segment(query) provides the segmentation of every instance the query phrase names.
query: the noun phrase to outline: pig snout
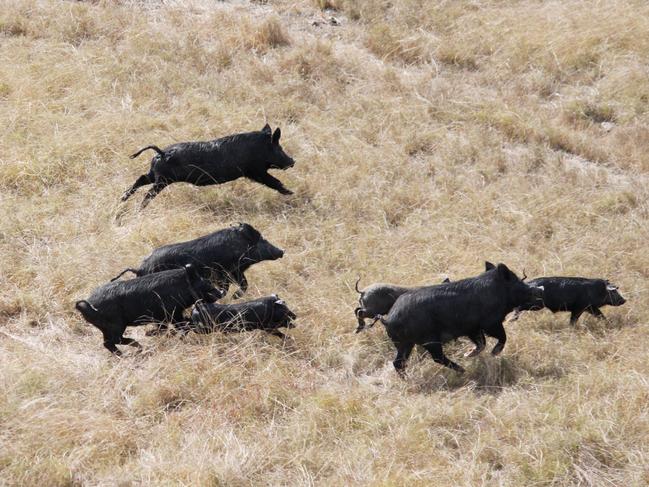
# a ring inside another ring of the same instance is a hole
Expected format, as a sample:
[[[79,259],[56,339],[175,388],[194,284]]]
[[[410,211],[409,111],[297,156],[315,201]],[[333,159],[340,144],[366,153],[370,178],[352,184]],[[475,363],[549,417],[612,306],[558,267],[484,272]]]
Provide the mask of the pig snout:
[[[289,309],[284,301],[280,299],[275,295],[272,296],[276,298],[276,300],[273,305],[277,308],[274,313],[278,313],[281,317],[281,323],[287,328],[294,328],[296,324],[292,321],[296,319],[296,314]]]
[[[626,299],[621,295],[617,289],[610,289],[609,287],[608,292],[608,299],[611,305],[614,306],[620,306],[626,303]]]
[[[263,260],[276,260],[282,258],[284,254],[284,250],[278,248],[266,241],[258,243],[258,249],[260,256]]]
[[[296,326],[294,320],[296,319],[296,315],[292,312],[289,309],[286,314],[287,318],[286,316],[285,323],[286,323],[285,327],[290,329],[295,327]]]

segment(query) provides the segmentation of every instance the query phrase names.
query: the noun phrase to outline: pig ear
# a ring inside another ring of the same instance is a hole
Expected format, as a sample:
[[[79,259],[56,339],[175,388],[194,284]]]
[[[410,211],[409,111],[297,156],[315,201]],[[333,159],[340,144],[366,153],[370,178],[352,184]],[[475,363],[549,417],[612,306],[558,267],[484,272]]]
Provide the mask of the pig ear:
[[[272,139],[272,143],[274,144],[278,144],[281,136],[281,131],[279,127],[278,127],[273,134]]]
[[[451,282],[449,278],[447,277],[441,282],[444,283],[449,283]]]
[[[245,223],[240,224],[241,229],[246,238],[248,238],[250,241],[255,242],[259,241],[260,237],[261,237],[260,233],[249,224]]]
[[[271,135],[271,128],[268,123],[262,128],[261,132],[268,135]]]
[[[496,267],[498,275],[503,279],[506,280],[511,280],[513,276],[513,274],[506,265],[501,263]]]
[[[607,291],[613,291],[618,290],[618,287],[614,285],[609,284],[608,283],[606,287]]]
[[[488,271],[494,269],[496,266],[492,263],[488,261],[485,261],[485,270]]]

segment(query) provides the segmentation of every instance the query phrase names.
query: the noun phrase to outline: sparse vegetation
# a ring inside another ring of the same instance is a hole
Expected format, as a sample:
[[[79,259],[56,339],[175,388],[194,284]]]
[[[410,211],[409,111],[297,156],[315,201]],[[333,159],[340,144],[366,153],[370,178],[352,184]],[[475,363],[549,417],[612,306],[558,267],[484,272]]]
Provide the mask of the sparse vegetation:
[[[649,364],[645,346],[648,329],[649,120],[646,60],[649,53],[649,3],[637,1],[457,1],[391,0],[209,2],[13,0],[0,7],[0,147],[0,283],[0,484],[7,485],[609,485],[642,486],[649,483]],[[155,246],[195,237],[238,221],[248,221],[287,252],[282,261],[259,264],[249,274],[251,298],[276,291],[299,316],[291,344],[259,334],[146,338],[142,328],[128,332],[146,347],[117,360],[98,345],[98,330],[84,323],[72,304],[125,267],[136,264]],[[587,317],[574,329],[566,316],[530,312],[507,328],[509,341],[501,357],[460,358],[468,343],[451,344],[446,351],[468,369],[464,377],[442,368],[418,350],[409,360],[409,378],[402,382],[392,370],[393,348],[380,326],[356,335],[354,282],[388,281],[411,286],[474,275],[487,258],[533,276],[557,274],[612,278],[629,301],[621,308],[605,309],[609,324]],[[121,206],[119,196],[149,164],[127,156],[144,145],[211,138],[262,127],[266,121],[282,127],[282,143],[297,165],[281,176],[296,194],[286,198],[246,180],[203,189],[180,184],[166,190],[141,214],[134,202]],[[334,9],[340,25],[311,25],[323,9]]]

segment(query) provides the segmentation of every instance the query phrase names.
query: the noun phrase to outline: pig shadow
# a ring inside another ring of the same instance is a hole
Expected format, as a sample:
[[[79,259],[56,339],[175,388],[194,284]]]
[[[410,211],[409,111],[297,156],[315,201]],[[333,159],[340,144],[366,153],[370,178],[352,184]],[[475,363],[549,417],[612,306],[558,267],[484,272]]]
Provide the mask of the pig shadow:
[[[306,214],[320,216],[326,215],[325,211],[314,204],[312,194],[307,190],[296,191],[293,195],[263,194],[264,189],[258,188],[250,189],[232,188],[226,191],[222,189],[208,189],[192,187],[184,188],[179,185],[173,190],[186,192],[177,196],[181,201],[176,200],[172,203],[162,195],[149,207],[141,209],[139,203],[134,205],[127,202],[119,202],[113,211],[113,220],[117,226],[122,226],[130,221],[151,213],[155,203],[166,211],[181,206],[185,211],[189,208],[211,216],[226,217],[258,216],[263,215],[274,218],[278,215],[288,215],[297,216]]]
[[[606,336],[611,330],[618,330],[633,326],[639,320],[634,316],[623,315],[619,313],[611,313],[601,318],[594,317],[584,314],[574,326],[569,323],[568,314],[564,313],[557,313],[534,320],[533,327],[536,331],[549,334],[562,333],[572,333],[580,335],[592,335],[599,338]]]
[[[246,215],[255,216],[262,215],[273,217],[280,215],[297,215],[318,213],[318,210],[313,203],[312,198],[309,194],[296,194],[288,196],[274,196],[260,197],[251,191],[251,193],[223,195],[213,199],[202,197],[196,199],[195,204],[200,212],[220,216],[225,214],[232,215]]]
[[[428,394],[444,391],[453,391],[466,388],[473,390],[478,394],[498,395],[503,391],[514,386],[518,387],[530,381],[536,383],[550,380],[556,380],[564,376],[566,372],[565,368],[560,367],[553,363],[533,363],[515,355],[507,355],[505,351],[503,355],[495,357],[488,353],[484,353],[474,358],[463,358],[461,353],[449,350],[448,357],[457,357],[459,361],[466,370],[464,374],[459,374],[454,371],[436,364],[424,353],[419,351],[418,358],[413,352],[412,361],[412,372],[407,379],[409,391],[417,393]]]

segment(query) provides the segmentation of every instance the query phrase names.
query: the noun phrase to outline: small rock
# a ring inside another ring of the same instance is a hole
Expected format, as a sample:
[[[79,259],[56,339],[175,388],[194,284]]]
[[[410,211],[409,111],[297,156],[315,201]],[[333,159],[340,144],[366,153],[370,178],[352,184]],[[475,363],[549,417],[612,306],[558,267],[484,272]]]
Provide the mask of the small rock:
[[[601,122],[600,126],[604,131],[609,132],[615,127],[615,124],[614,123],[605,121],[606,122]]]

